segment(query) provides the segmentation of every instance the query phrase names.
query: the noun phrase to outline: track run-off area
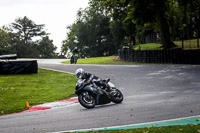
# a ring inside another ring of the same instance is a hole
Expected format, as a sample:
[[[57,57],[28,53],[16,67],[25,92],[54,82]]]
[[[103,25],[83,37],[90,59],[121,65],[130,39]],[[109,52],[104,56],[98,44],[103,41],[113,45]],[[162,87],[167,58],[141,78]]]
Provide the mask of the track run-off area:
[[[46,132],[75,131],[87,129],[122,129],[146,126],[153,124],[162,126],[162,123],[166,125],[171,125],[167,123],[179,124],[184,123],[188,124],[199,123],[196,118],[200,117],[200,65],[145,65],[82,65],[78,64],[74,65],[59,63],[64,60],[55,60],[39,59],[38,64],[39,68],[54,70],[73,74],[77,68],[82,68],[86,71],[92,73],[101,78],[110,78],[111,82],[115,84],[117,88],[121,90],[124,95],[124,101],[120,104],[109,104],[97,106],[93,109],[85,109],[78,103],[45,110],[15,114],[3,116],[0,117],[0,133],[13,132],[17,133],[34,132]]]

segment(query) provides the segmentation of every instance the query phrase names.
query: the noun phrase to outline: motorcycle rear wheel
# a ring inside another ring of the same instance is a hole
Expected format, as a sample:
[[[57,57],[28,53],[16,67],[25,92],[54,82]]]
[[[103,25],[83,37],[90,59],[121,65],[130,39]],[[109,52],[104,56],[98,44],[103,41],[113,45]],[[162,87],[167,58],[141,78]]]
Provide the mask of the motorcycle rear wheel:
[[[117,104],[121,103],[123,100],[123,95],[120,90],[116,89],[117,90],[111,91],[110,95],[111,97],[111,101]]]
[[[89,108],[94,108],[95,106],[95,100],[93,96],[87,92],[83,92],[78,96],[78,100],[81,105],[86,108],[91,109]]]

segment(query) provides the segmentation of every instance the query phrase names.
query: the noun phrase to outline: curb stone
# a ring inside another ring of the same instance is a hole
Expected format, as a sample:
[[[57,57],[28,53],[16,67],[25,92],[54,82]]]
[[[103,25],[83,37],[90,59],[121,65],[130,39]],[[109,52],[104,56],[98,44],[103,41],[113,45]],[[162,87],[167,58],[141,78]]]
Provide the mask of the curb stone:
[[[32,108],[42,107],[42,109],[40,110],[49,109],[56,108],[64,106],[71,105],[77,103],[78,103],[78,98],[76,97],[71,97],[73,98],[58,101],[54,102],[46,103],[34,106]],[[30,111],[30,108],[29,109]]]
[[[24,111],[17,113],[15,113],[3,115],[0,116],[12,115],[13,114],[18,114],[23,113],[36,111],[43,110],[51,109],[61,107],[72,105],[77,104],[78,102],[78,98],[76,97],[71,97],[73,98],[58,101],[54,102],[46,103],[30,107],[28,110],[24,110]]]

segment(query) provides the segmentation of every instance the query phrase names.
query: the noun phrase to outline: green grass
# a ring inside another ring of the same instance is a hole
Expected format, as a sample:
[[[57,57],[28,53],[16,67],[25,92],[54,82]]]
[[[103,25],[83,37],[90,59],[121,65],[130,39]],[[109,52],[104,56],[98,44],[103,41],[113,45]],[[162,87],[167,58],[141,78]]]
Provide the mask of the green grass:
[[[199,49],[197,46],[197,39],[193,39],[191,40],[184,40],[184,49],[187,49],[185,50],[190,49]],[[174,42],[177,46],[178,48],[182,48],[182,41],[174,41]],[[199,45],[200,45],[200,44],[199,43]]]
[[[64,73],[47,70],[42,69],[38,69],[38,74],[24,75],[0,75],[0,115],[8,114],[13,113],[20,112],[26,109],[26,102],[28,101],[30,105],[31,106],[49,102],[51,102],[59,100],[66,99],[73,96],[74,94],[74,89],[76,81],[76,77],[73,75],[68,74]]]
[[[156,43],[149,43],[147,44],[143,44],[137,45],[133,48],[136,50],[140,50],[138,49],[143,50],[161,50],[164,48],[161,48],[162,44]],[[140,48],[139,49],[139,47],[140,47]]]
[[[158,43],[149,43],[147,44],[143,44],[137,45],[133,48],[136,50],[140,50],[138,49],[143,50],[162,50],[163,48],[162,49],[162,44]],[[197,47],[197,39],[193,39],[191,40],[184,40],[184,48],[185,50],[192,49],[200,49],[200,48]],[[174,41],[174,43],[178,46],[176,47],[174,48],[182,48],[182,41]]]
[[[162,127],[158,127],[144,128],[132,129],[128,130],[124,130],[110,131],[103,131],[93,132],[95,131],[87,132],[84,133],[200,133],[200,125],[177,125],[179,126],[174,126]]]
[[[108,64],[113,65],[125,65],[136,64],[140,64],[142,63],[137,63],[131,62],[121,61],[117,59],[119,57],[115,56],[105,56],[107,57],[102,57],[90,58],[82,59],[78,59],[77,64],[103,64],[101,65],[105,64],[104,65]],[[66,62],[61,62],[65,64],[70,64],[70,61],[64,61]]]

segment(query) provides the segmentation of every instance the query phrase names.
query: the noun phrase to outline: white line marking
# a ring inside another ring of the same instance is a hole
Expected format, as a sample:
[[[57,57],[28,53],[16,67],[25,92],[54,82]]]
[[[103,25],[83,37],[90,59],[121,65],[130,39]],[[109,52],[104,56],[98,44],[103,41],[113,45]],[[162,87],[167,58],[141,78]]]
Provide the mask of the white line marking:
[[[74,73],[70,72],[69,72],[58,70],[48,68],[40,67],[38,68],[49,70],[60,72],[67,73],[75,75]]]

